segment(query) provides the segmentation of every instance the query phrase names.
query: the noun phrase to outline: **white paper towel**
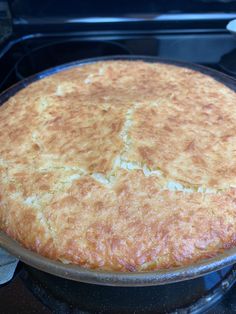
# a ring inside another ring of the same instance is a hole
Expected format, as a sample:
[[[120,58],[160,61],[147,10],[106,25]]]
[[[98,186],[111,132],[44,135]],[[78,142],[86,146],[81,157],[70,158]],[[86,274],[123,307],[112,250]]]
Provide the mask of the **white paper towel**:
[[[11,280],[13,276],[17,265],[19,261],[18,259],[14,257],[4,250],[0,248],[0,285],[5,283]]]

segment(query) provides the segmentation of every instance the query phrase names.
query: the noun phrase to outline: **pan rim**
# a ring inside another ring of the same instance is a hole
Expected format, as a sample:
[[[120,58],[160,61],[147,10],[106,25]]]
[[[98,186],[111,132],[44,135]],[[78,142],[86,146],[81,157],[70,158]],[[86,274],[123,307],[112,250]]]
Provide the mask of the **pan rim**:
[[[211,258],[203,259],[196,263],[186,266],[154,271],[142,272],[119,272],[88,269],[74,264],[67,264],[47,258],[25,248],[5,234],[4,232],[0,232],[0,246],[18,258],[23,262],[38,269],[63,278],[81,282],[112,286],[124,286],[129,287],[148,286],[168,284],[196,278],[230,265],[236,262],[236,247],[219,254]],[[114,56],[92,58],[75,61],[57,66],[31,76],[17,83],[6,90],[0,95],[0,106],[9,98],[16,94],[20,90],[34,82],[58,72],[78,66],[104,61],[120,60],[133,61],[155,62],[174,65],[191,69],[205,74],[214,78],[235,91],[236,91],[236,79],[229,76],[216,70],[211,69],[201,65],[189,63],[184,61],[171,60],[162,58],[138,55],[118,55]]]
[[[75,264],[65,264],[59,261],[52,260],[24,247],[18,242],[8,236],[4,232],[0,232],[0,246],[8,252],[16,257],[21,261],[26,264],[37,269],[62,278],[85,283],[111,286],[128,287],[141,287],[158,285],[162,285],[180,282],[204,276],[210,273],[231,265],[236,262],[236,247],[225,251],[211,258],[203,259],[191,265],[159,270],[143,272],[126,272],[108,271],[85,268]]]

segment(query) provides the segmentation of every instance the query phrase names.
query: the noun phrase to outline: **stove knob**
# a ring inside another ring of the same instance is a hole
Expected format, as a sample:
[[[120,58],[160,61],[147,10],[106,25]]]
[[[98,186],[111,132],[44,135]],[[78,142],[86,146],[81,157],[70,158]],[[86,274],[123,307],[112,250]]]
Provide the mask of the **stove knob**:
[[[226,29],[230,32],[234,34],[236,34],[236,19],[235,19],[231,21],[227,24]]]

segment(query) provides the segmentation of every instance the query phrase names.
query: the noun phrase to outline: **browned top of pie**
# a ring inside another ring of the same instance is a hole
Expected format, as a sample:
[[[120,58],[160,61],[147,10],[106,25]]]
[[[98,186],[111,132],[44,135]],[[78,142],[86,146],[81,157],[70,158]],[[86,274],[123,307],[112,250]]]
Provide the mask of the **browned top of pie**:
[[[161,63],[147,63],[140,61],[107,61],[72,68],[47,77],[29,85],[7,101],[0,109],[0,226],[2,230],[28,248],[50,258],[91,268],[126,271],[158,269],[190,264],[200,259],[212,256],[236,244],[236,95],[234,91],[208,76],[189,69]]]

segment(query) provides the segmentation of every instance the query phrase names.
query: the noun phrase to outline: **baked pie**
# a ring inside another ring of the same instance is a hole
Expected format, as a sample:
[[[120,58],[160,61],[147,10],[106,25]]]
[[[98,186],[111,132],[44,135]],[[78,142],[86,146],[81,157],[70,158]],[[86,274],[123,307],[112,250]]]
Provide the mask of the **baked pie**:
[[[211,77],[191,69],[164,63],[151,63],[140,61],[103,61],[67,69],[34,82],[18,92],[0,107],[0,229],[25,247],[51,259],[58,260],[64,263],[73,263],[87,268],[128,272],[153,270],[188,265],[205,258],[211,257],[236,244],[236,95],[233,90]]]

